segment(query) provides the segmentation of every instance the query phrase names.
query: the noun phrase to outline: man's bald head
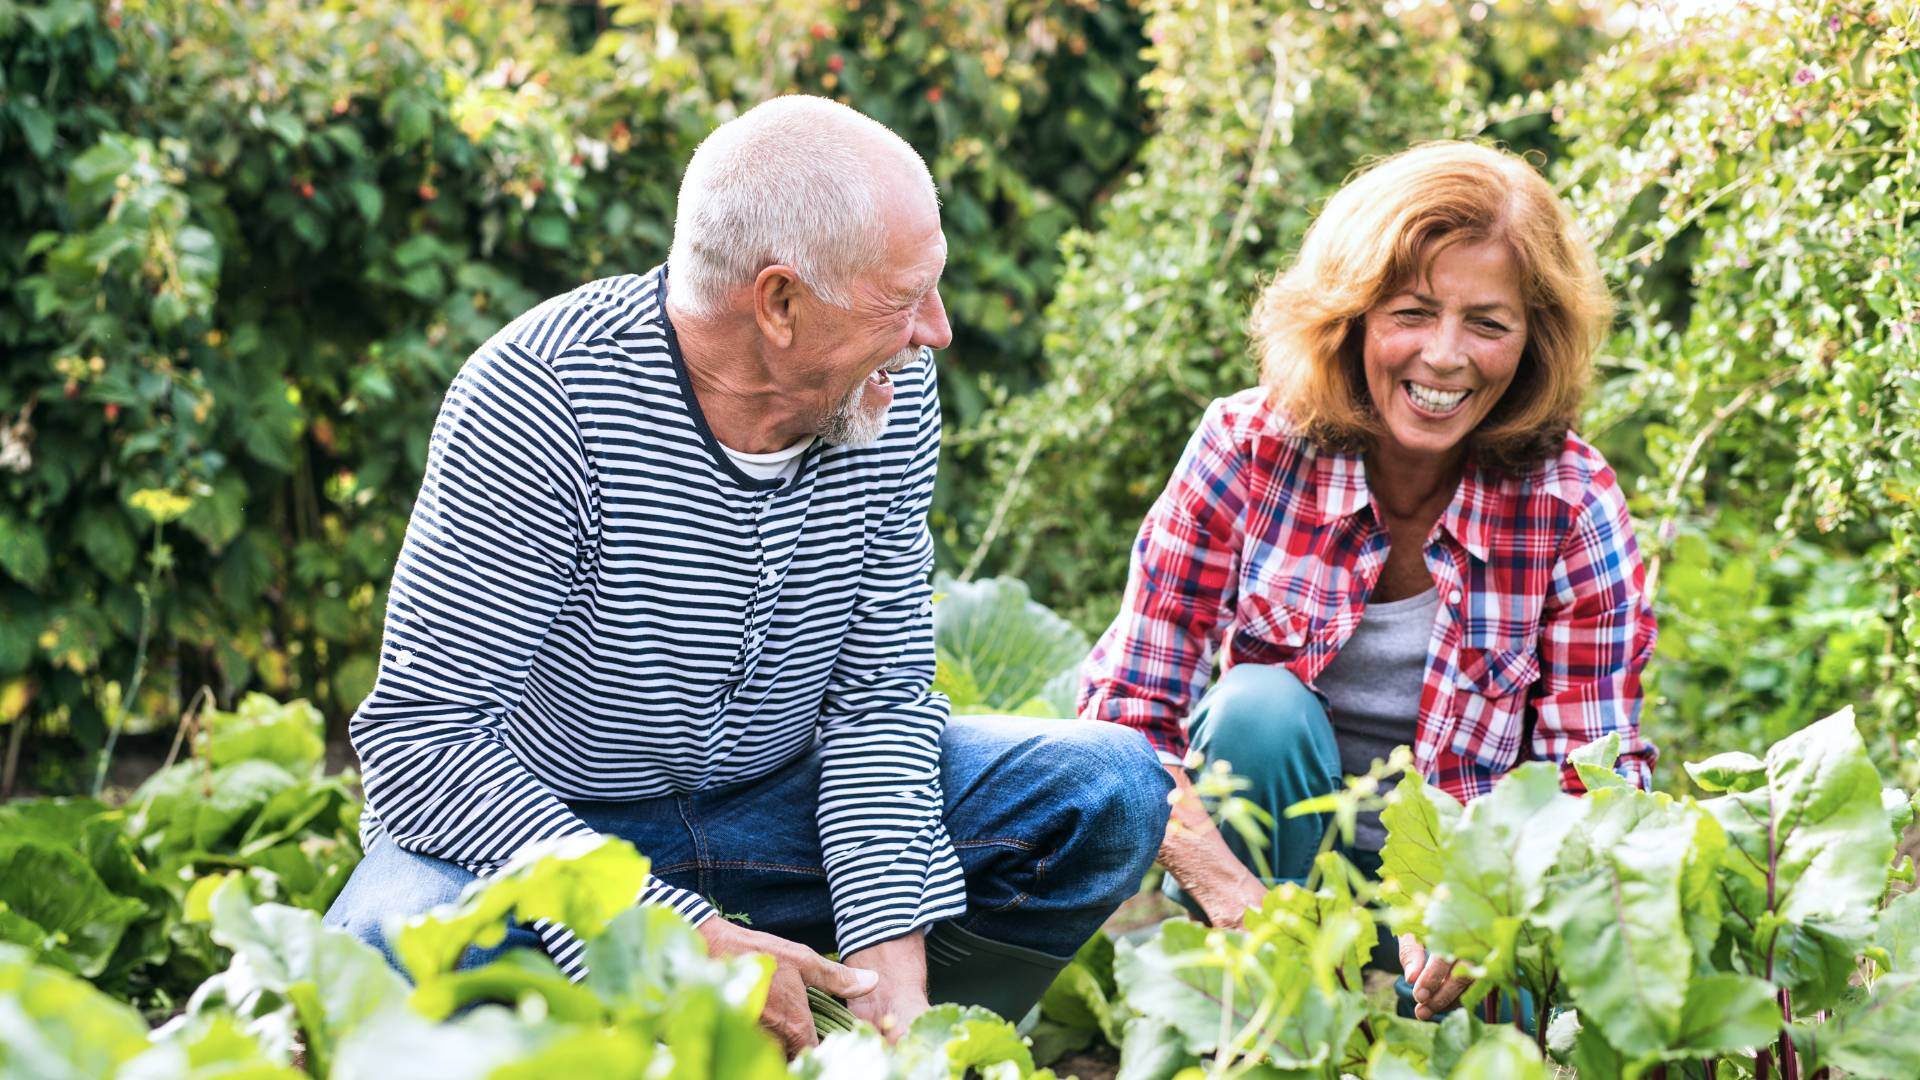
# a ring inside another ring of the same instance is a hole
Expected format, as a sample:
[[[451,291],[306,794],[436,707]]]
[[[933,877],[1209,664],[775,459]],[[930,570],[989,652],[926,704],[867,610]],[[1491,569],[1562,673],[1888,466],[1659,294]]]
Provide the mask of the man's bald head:
[[[823,98],[795,95],[768,100],[716,129],[699,145],[682,179],[670,259],[670,300],[676,308],[697,315],[714,315],[730,291],[752,284],[762,269],[774,263],[790,267],[823,301],[845,307],[848,283],[877,263],[885,249],[888,221],[901,209],[937,206],[935,187],[926,166],[914,149],[883,125],[844,105]]]

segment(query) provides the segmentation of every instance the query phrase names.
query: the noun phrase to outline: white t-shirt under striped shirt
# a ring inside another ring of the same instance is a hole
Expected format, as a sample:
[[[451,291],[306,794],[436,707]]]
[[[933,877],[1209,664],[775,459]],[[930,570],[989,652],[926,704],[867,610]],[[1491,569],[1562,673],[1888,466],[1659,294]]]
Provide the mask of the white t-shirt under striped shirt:
[[[948,701],[932,690],[931,539],[925,522],[939,449],[939,408],[930,353],[898,374],[886,432],[871,448],[811,443],[788,478],[759,479],[742,472],[712,436],[698,408],[664,304],[664,266],[644,275],[603,279],[547,301],[505,327],[471,357],[450,385],[433,430],[427,468],[390,590],[378,680],[351,722],[371,814],[400,847],[489,873],[533,841],[590,832],[565,801],[645,799],[765,776],[818,746],[822,768],[817,816],[840,950],[851,952],[965,911],[963,874],[943,822],[938,760]],[[713,914],[703,898],[656,882],[643,899],[668,904],[697,921]],[[559,931],[544,934],[561,964],[578,972],[578,944]]]

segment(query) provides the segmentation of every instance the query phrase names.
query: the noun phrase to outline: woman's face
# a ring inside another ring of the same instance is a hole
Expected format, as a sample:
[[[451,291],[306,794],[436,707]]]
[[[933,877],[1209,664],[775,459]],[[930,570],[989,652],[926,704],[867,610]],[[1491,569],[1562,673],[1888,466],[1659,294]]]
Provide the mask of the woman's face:
[[[1514,376],[1527,340],[1526,311],[1516,261],[1506,244],[1498,241],[1460,242],[1445,247],[1429,261],[1425,276],[1368,310],[1364,317],[1363,360],[1369,394],[1394,449],[1415,456],[1445,456],[1456,450],[1499,400]]]

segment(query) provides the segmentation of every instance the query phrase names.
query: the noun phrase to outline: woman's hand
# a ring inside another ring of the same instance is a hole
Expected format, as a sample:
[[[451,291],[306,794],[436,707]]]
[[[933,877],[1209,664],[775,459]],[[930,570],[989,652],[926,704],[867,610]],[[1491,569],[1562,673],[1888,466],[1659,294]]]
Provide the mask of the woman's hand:
[[[1160,852],[1160,861],[1199,906],[1213,927],[1240,928],[1248,907],[1259,907],[1269,888],[1236,858],[1203,807],[1184,769],[1174,764],[1168,767],[1176,786],[1172,795],[1170,819]]]
[[[1229,855],[1229,866],[1220,866],[1193,882],[1182,881],[1182,885],[1201,908],[1211,926],[1220,928],[1237,929],[1242,927],[1246,910],[1261,906],[1269,888]]]
[[[1404,976],[1413,987],[1416,1018],[1425,1021],[1454,1006],[1473,981],[1469,978],[1452,974],[1456,963],[1439,956],[1430,956],[1424,946],[1411,934],[1401,934],[1398,939],[1400,960]]]

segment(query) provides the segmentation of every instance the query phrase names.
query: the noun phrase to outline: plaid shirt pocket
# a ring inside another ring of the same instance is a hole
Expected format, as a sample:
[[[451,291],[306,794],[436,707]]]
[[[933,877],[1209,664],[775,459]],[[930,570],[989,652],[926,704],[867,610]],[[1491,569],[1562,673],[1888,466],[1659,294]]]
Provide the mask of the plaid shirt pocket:
[[[1451,746],[1454,753],[1473,759],[1496,773],[1507,771],[1519,757],[1532,684],[1538,679],[1541,672],[1537,644],[1517,647],[1461,646],[1453,676],[1456,721]]]

